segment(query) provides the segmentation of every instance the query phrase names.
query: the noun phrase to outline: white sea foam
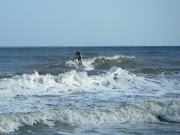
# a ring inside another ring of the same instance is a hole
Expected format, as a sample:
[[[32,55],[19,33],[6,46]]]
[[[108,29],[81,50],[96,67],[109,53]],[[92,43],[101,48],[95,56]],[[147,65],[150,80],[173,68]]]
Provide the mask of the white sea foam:
[[[39,112],[30,113],[24,114],[17,114],[1,115],[0,118],[0,133],[8,133],[18,129],[21,126],[29,125],[33,125],[39,123],[41,123],[46,124],[50,126],[54,126],[54,122],[59,122],[63,124],[67,124],[71,126],[86,126],[90,125],[94,126],[105,125],[113,124],[130,123],[160,123],[161,121],[180,122],[180,101],[172,101],[170,102],[146,102],[142,104],[139,104],[135,106],[129,105],[123,106],[119,108],[110,108],[107,110],[102,110],[101,108],[97,108],[92,110],[85,110],[65,109],[47,110]]]
[[[145,100],[157,98],[163,98],[163,95],[169,94],[169,90],[173,89],[170,94],[175,94],[179,92],[179,83],[171,80],[171,85],[167,84],[167,79],[163,78],[157,81],[156,80],[148,79],[143,77],[139,77],[127,71],[120,68],[115,68],[115,67],[103,74],[88,76],[86,72],[78,72],[74,70],[55,76],[49,74],[45,75],[40,75],[36,72],[31,75],[25,74],[22,76],[16,76],[12,78],[8,79],[0,79],[0,100],[1,106],[0,113],[13,112],[28,112],[33,106],[31,105],[38,105],[33,108],[41,107],[35,102],[39,102],[45,105],[47,101],[43,101],[42,102],[43,98],[37,98],[34,102],[32,98],[37,95],[39,96],[48,95],[53,95],[60,96],[68,98],[75,93],[80,93],[75,96],[83,101],[90,100],[123,100],[126,102],[132,100],[138,96],[141,97],[136,100]],[[80,95],[84,92],[84,96]],[[24,103],[18,104],[23,101]],[[171,99],[170,97],[167,98]],[[121,99],[118,98],[121,97]]]
[[[93,70],[94,68],[95,67],[91,64],[94,62],[92,59],[83,59],[83,66],[87,67],[86,71],[87,70]],[[78,62],[75,60],[71,60],[66,62],[65,63],[66,66],[78,68]]]
[[[88,76],[87,72],[79,72],[74,70],[55,76],[48,74],[44,75],[40,75],[36,72],[30,75],[26,74],[7,79],[5,78],[0,80],[0,114],[0,130],[2,133],[7,132],[11,132],[15,130],[20,126],[27,125],[31,125],[37,123],[43,123],[53,125],[54,121],[57,120],[63,123],[71,125],[86,125],[113,124],[131,122],[158,122],[159,118],[168,121],[180,122],[180,102],[175,99],[178,99],[179,87],[179,81],[171,79],[170,83],[168,85],[168,78],[161,74],[157,81],[157,79],[149,79],[142,76],[138,76],[120,68],[113,67],[105,73],[97,75]],[[149,100],[150,102],[141,103],[141,102]],[[160,100],[160,102],[151,102],[156,100]],[[175,100],[170,102],[165,100]],[[124,106],[124,104],[129,104],[129,106]]]

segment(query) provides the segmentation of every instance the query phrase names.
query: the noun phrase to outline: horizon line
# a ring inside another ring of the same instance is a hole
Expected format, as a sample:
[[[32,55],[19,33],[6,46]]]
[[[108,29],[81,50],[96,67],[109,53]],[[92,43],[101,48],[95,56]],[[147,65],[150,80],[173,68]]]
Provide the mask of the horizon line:
[[[0,48],[25,48],[34,47],[34,48],[38,47],[36,48],[41,47],[176,47],[180,46],[180,45],[95,45],[97,46],[89,45],[36,45],[38,46],[33,45],[21,46],[23,45],[19,45],[15,46],[0,46]]]

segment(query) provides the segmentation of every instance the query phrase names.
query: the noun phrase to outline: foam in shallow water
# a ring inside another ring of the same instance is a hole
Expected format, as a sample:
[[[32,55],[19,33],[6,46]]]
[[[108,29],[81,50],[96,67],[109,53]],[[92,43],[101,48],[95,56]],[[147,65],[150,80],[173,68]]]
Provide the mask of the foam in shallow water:
[[[66,124],[70,126],[82,127],[83,126],[101,126],[114,125],[126,123],[132,124],[139,123],[162,123],[163,121],[176,122],[180,122],[180,101],[172,101],[170,102],[146,102],[142,104],[139,104],[135,106],[129,105],[122,106],[118,108],[110,108],[107,110],[102,110],[102,108],[98,108],[87,110],[67,109],[63,109],[49,110],[38,112],[23,114],[15,114],[1,115],[0,118],[0,132],[3,133],[13,132],[13,131],[18,129],[21,126],[29,125],[33,125],[39,123],[45,124],[49,126],[55,126],[55,122],[59,122],[62,124]]]
[[[165,75],[161,75],[158,79],[151,79],[136,75],[120,68],[113,67],[105,73],[96,75],[88,75],[87,72],[79,72],[74,70],[55,76],[49,74],[43,75],[39,75],[37,71],[33,75],[26,74],[7,79],[0,79],[0,106],[1,116],[0,131],[3,133],[8,132],[12,132],[21,126],[28,125],[33,125],[39,123],[46,124],[50,126],[54,126],[54,122],[57,121],[61,123],[73,126],[85,126],[92,125],[94,126],[104,124],[134,123],[138,122],[143,123],[157,123],[161,121],[180,122],[179,114],[180,114],[178,97],[167,97],[167,95],[176,95],[179,91],[179,82],[175,79],[171,79],[170,84]],[[152,102],[154,100],[159,100],[160,97],[162,101],[158,102]],[[150,102],[144,103],[141,102],[150,100]],[[171,102],[165,100],[175,100]],[[173,89],[170,93],[168,92]]]

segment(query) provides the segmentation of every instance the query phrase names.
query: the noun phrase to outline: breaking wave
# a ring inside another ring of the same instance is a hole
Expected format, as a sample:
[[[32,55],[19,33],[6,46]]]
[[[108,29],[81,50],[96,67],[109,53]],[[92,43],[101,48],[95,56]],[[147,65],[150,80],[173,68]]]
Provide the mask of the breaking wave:
[[[134,58],[136,57],[132,56],[116,55],[115,56],[107,57],[104,56],[91,58],[92,59],[83,59],[83,65],[87,67],[88,67],[89,70],[97,69],[104,70],[108,70],[112,67],[114,66],[117,67],[121,67],[124,62],[128,65],[132,64],[132,65],[136,63],[131,59],[136,59]],[[64,63],[66,64],[64,65],[72,67],[77,67],[77,65],[78,65],[76,60],[71,60]]]
[[[44,75],[39,75],[38,72],[33,73],[35,74],[29,75],[31,74],[18,75],[14,77],[10,78],[5,78],[0,80],[0,89],[1,95],[7,93],[13,96],[18,94],[21,95],[45,94],[59,94],[60,91],[68,91],[69,89],[73,90],[77,90],[77,88],[81,90],[97,90],[115,89],[122,90],[126,93],[137,92],[137,93],[141,91],[137,91],[139,90],[143,91],[144,90],[149,91],[153,93],[152,89],[153,90],[161,91],[162,93],[166,92],[166,90],[172,89],[173,86],[178,86],[179,84],[178,80],[174,79],[169,79],[164,76],[159,76],[158,80],[149,79],[142,76],[138,76],[128,71],[124,70],[120,68],[113,67],[105,73],[97,75],[88,75],[87,72],[81,72],[74,70],[60,74],[56,76],[48,74]],[[168,82],[172,84],[170,85],[165,83]]]
[[[126,105],[122,106],[119,108],[110,108],[107,110],[103,110],[99,108],[96,108],[92,110],[62,109],[51,110],[47,110],[39,112],[30,113],[22,114],[1,114],[0,119],[0,133],[7,133],[12,132],[22,126],[33,125],[39,123],[45,124],[49,126],[54,126],[54,122],[58,122],[72,126],[86,126],[90,125],[94,126],[111,124],[134,123],[150,123],[173,122],[180,122],[180,101],[171,101],[169,102],[147,102],[137,105]]]

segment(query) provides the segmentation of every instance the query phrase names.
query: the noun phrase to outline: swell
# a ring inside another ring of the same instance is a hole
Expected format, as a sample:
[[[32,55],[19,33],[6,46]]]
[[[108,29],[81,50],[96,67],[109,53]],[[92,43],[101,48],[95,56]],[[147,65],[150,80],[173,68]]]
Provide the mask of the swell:
[[[137,59],[133,56],[116,55],[114,56],[105,57],[107,56],[94,57],[89,59],[83,59],[82,62],[83,60],[83,65],[89,67],[94,70],[108,70],[112,67],[116,67],[127,68],[131,66],[137,66],[140,64],[135,60]],[[71,61],[66,61],[65,64],[66,66],[73,67],[77,67],[77,63],[76,60],[69,60]]]
[[[114,66],[117,67],[126,68],[126,69],[135,67],[139,66],[140,63],[139,63],[135,57],[125,56],[116,56],[112,57],[103,57],[95,58],[94,62],[92,64],[95,68],[96,69],[105,70],[109,70],[110,68]]]
[[[179,72],[180,70],[180,69],[179,65],[180,61],[176,60],[156,58],[140,58],[132,56],[116,55],[115,56],[107,57],[104,56],[91,58],[89,59],[83,59],[83,64],[93,70],[108,70],[112,67],[120,67],[127,70],[133,71],[134,73],[151,74],[160,74],[164,72]],[[65,62],[65,66],[70,67],[77,67],[77,63],[76,60],[72,61],[72,60]]]
[[[170,74],[179,73],[180,72],[180,68],[167,68],[153,67],[147,67],[143,68],[139,68],[133,69],[131,71],[134,73],[151,74],[155,74],[170,73]]]

